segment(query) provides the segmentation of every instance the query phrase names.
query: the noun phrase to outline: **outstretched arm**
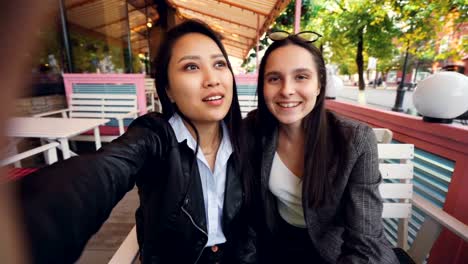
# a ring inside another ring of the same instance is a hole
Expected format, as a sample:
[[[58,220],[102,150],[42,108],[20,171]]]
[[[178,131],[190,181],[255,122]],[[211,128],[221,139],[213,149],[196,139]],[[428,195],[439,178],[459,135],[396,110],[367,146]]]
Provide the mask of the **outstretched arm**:
[[[156,158],[162,147],[160,137],[162,133],[152,130],[145,120],[136,120],[124,135],[92,154],[75,157],[42,169],[33,174],[29,175],[19,182],[19,202],[24,220],[25,233],[31,248],[33,263],[72,263],[78,259],[87,242],[94,233],[96,233],[110,214],[113,208],[129,190],[133,188],[137,173],[149,157]]]

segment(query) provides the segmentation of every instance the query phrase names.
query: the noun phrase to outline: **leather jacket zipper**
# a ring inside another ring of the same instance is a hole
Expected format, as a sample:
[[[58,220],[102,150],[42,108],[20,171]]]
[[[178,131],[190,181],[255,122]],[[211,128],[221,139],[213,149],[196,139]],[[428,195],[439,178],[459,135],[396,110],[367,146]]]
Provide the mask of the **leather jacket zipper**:
[[[194,226],[200,231],[208,238],[208,234],[201,228],[196,224],[190,214],[185,210],[183,206],[181,208],[183,212],[187,215]],[[204,248],[205,248],[206,244],[205,244],[199,254],[195,262],[193,263],[195,264],[197,263],[201,256]]]

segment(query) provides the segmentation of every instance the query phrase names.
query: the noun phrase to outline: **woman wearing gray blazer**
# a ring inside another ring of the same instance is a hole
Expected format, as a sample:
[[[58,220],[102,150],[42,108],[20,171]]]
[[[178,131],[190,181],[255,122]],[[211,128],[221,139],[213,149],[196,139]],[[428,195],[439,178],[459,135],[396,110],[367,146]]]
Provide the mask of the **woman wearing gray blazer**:
[[[309,32],[292,35],[283,33],[270,33],[270,38],[276,41],[267,50],[260,64],[258,80],[258,110],[251,112],[244,121],[245,129],[248,133],[249,158],[253,188],[257,195],[253,201],[257,231],[259,256],[262,263],[399,263],[384,235],[382,220],[382,203],[378,188],[381,178],[378,168],[377,145],[372,129],[366,125],[337,116],[324,108],[326,80],[326,71],[321,52],[303,37],[314,33]]]

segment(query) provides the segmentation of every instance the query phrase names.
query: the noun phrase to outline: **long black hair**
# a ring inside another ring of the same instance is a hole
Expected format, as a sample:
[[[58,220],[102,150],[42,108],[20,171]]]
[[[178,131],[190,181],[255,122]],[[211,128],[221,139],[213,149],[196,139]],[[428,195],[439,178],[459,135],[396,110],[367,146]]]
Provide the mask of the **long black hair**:
[[[339,135],[334,135],[332,129],[329,128],[328,116],[324,107],[325,100],[326,78],[326,67],[320,50],[313,45],[293,35],[292,35],[283,40],[274,42],[266,51],[261,61],[259,68],[257,94],[258,92],[258,112],[255,122],[258,129],[256,142],[262,142],[261,138],[270,134],[278,128],[278,121],[271,113],[266,106],[264,94],[264,77],[266,64],[272,52],[279,48],[289,45],[295,45],[303,48],[310,53],[317,69],[320,93],[317,97],[315,105],[311,112],[304,117],[302,125],[306,135],[304,145],[304,168],[302,177],[303,181],[303,193],[307,192],[308,202],[311,207],[319,207],[332,198],[332,183],[334,179],[328,179],[328,173],[330,162],[334,159],[340,164],[336,159],[341,156],[339,148],[341,144],[337,144],[334,138],[340,138]]]
[[[233,150],[233,156],[237,163],[240,167],[240,134],[241,114],[238,99],[236,83],[231,65],[228,59],[227,53],[220,39],[219,35],[203,22],[198,20],[187,20],[168,31],[165,39],[160,46],[155,62],[155,74],[156,86],[158,94],[162,107],[163,118],[169,120],[177,112],[184,121],[190,125],[195,132],[197,145],[194,162],[195,161],[199,143],[199,134],[196,128],[193,124],[178,108],[176,104],[171,102],[166,90],[170,88],[168,72],[169,64],[172,54],[173,47],[180,38],[191,33],[198,33],[208,37],[215,42],[221,51],[226,61],[233,78],[233,95],[231,105],[226,116],[223,119],[226,125],[229,135],[223,136],[229,136]]]

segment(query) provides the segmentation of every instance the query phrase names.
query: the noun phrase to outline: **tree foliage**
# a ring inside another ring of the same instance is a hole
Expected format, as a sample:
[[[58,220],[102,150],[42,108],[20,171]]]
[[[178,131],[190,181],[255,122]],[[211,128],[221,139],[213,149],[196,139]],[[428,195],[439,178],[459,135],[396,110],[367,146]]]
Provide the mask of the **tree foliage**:
[[[361,90],[365,88],[364,77],[365,62],[369,56],[375,57],[383,61],[387,61],[392,59],[394,52],[394,47],[392,40],[396,33],[393,21],[389,14],[390,6],[384,1],[359,0],[337,1],[332,2],[328,1],[323,2],[324,7],[319,14],[322,19],[326,45],[330,45],[333,52],[338,54],[331,56],[333,61],[338,63],[349,60],[344,60],[345,57],[354,57],[357,71],[359,78],[359,87]]]
[[[360,89],[364,89],[364,80],[363,75],[369,57],[374,57],[378,59],[377,70],[384,73],[393,68],[401,69],[404,54],[408,48],[410,65],[430,64],[436,60],[452,59],[457,60],[467,52],[468,42],[466,37],[461,39],[457,45],[451,45],[450,40],[440,39],[440,32],[450,35],[458,34],[462,30],[461,25],[468,22],[468,6],[464,0],[334,0],[302,0],[301,30],[309,30],[316,31],[324,36],[314,44],[322,48],[326,62],[338,65],[341,74],[353,74],[358,73]],[[271,28],[293,32],[294,24],[295,1],[291,1],[287,8],[276,20]],[[268,40],[262,39],[260,46],[263,48],[269,45]],[[449,46],[445,50],[443,45]],[[256,59],[254,54],[251,58]]]

